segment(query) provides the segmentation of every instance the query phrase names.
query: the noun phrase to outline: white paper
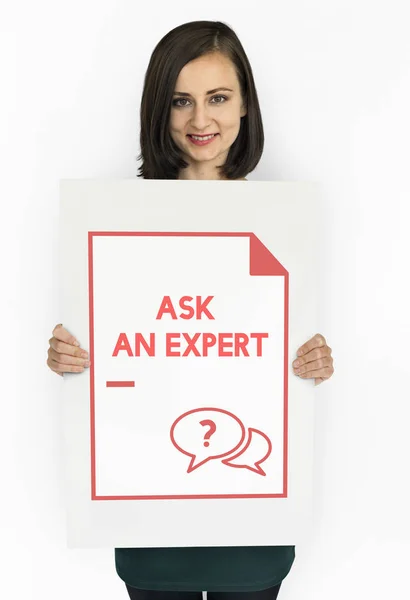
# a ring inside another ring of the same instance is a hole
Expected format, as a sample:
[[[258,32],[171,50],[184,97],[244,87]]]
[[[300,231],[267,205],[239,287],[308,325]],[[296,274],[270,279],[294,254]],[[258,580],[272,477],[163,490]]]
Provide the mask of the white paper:
[[[73,546],[132,546],[277,545],[297,543],[307,533],[310,523],[314,404],[314,383],[293,376],[291,366],[297,348],[316,332],[316,276],[318,212],[318,185],[313,183],[107,180],[61,182],[61,286],[64,324],[90,353],[91,368],[82,374],[64,375],[69,543]]]

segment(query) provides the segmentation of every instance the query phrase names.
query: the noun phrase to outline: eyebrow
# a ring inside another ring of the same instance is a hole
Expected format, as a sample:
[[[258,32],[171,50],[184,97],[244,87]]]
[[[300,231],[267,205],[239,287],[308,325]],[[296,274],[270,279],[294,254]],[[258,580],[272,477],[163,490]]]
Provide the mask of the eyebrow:
[[[219,91],[228,91],[233,92],[233,90],[229,88],[223,87],[218,87],[220,88],[216,88],[205,93],[207,94],[205,95],[209,95]],[[175,90],[174,95],[185,96],[192,96],[188,93],[184,92],[178,92],[176,91]]]

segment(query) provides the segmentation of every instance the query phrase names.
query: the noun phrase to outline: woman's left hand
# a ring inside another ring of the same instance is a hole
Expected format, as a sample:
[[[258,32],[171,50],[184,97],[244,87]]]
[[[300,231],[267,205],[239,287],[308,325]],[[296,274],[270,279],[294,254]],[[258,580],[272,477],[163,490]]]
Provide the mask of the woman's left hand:
[[[317,334],[298,349],[297,354],[298,358],[294,360],[292,364],[293,368],[293,372],[303,378],[314,378],[316,386],[332,376],[334,371],[333,364],[333,359],[331,355],[332,350],[327,344],[325,339],[321,334]]]

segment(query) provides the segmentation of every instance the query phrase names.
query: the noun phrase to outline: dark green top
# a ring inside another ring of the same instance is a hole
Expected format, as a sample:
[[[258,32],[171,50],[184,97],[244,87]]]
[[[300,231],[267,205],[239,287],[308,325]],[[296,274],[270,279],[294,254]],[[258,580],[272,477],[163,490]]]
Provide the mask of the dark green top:
[[[295,557],[295,546],[258,546],[256,547],[211,547],[177,548],[119,548],[115,549],[116,569],[118,574],[128,585],[141,589],[169,591],[257,591],[278,585],[289,573]]]

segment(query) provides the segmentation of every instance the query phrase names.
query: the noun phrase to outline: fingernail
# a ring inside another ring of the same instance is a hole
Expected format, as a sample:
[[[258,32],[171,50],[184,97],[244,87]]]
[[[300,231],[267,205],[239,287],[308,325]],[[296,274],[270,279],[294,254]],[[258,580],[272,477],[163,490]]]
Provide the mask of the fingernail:
[[[304,353],[303,352],[302,350],[298,350],[297,353],[298,356],[300,356]]]
[[[74,345],[78,347],[80,346],[80,344],[76,339],[73,344]]]
[[[87,368],[90,366],[90,362],[88,361],[84,363],[84,367]]]
[[[85,350],[83,353],[82,351],[81,357],[84,358],[88,358],[88,354]]]

